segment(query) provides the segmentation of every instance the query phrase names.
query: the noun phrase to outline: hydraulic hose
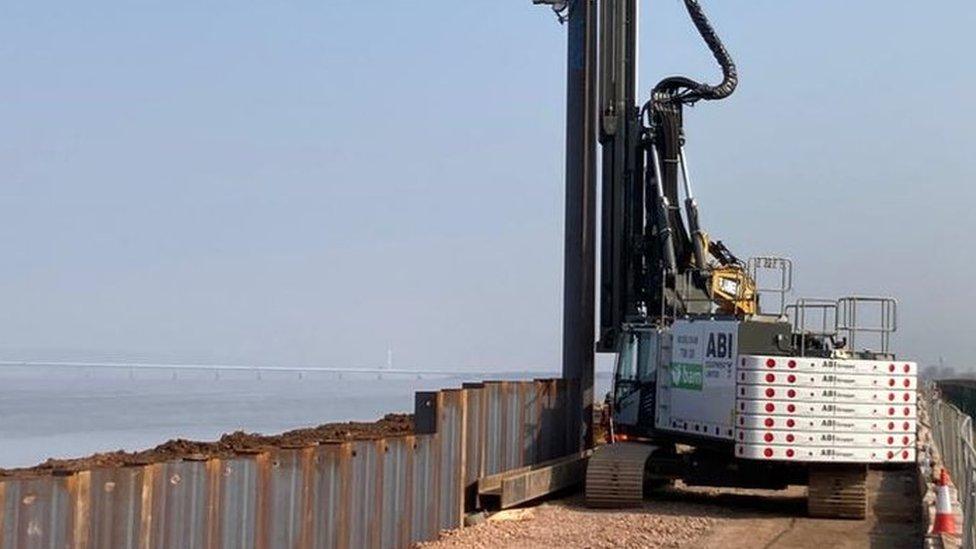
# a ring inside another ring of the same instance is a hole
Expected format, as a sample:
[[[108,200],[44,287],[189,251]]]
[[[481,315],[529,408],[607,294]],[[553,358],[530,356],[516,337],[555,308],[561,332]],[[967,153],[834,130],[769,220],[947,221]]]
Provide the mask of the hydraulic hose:
[[[730,55],[707,18],[698,0],[683,0],[686,8],[696,28],[720,66],[723,74],[723,79],[721,83],[714,86],[696,81],[689,78],[680,76],[665,78],[654,88],[655,95],[661,94],[672,98],[683,104],[691,104],[699,100],[719,100],[730,96],[736,89],[738,82],[737,69]]]
[[[653,148],[659,163],[659,173],[653,174],[663,192],[663,202],[654,205],[648,204],[648,210],[657,206],[658,232],[667,236],[661,249],[666,269],[672,257],[676,260],[678,273],[693,265],[700,269],[705,268],[704,237],[698,219],[697,203],[689,196],[686,205],[691,235],[685,228],[678,200],[678,178],[682,169],[687,170],[683,156],[683,107],[701,100],[719,100],[731,96],[738,84],[738,75],[734,62],[706,16],[698,0],[683,0],[688,13],[697,30],[721,68],[723,76],[721,83],[714,85],[700,82],[684,76],[674,76],[663,79],[653,89],[650,99],[640,112],[642,121],[646,113],[650,115],[650,127],[646,128],[650,134]]]

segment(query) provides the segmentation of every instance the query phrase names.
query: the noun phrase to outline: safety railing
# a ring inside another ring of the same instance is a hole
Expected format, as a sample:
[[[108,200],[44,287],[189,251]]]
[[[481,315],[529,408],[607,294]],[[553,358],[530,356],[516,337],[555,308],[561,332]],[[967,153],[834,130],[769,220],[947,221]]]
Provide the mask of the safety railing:
[[[785,313],[793,326],[793,332],[799,336],[799,348],[800,356],[806,356],[811,338],[816,338],[833,341],[837,334],[837,301],[819,298],[802,298],[785,308]]]
[[[777,256],[759,256],[750,258],[747,263],[747,271],[749,275],[757,285],[756,290],[760,295],[767,294],[778,296],[779,305],[778,310],[779,315],[784,315],[787,303],[787,295],[793,290],[793,264],[791,259]]]
[[[950,476],[957,489],[963,517],[962,534],[962,548],[976,549],[976,536],[974,516],[976,509],[976,450],[973,445],[973,431],[972,418],[962,412],[957,408],[941,399],[937,391],[931,391],[927,397],[933,442],[941,454],[944,465],[949,470]]]
[[[837,303],[837,332],[842,335],[846,335],[848,348],[854,351],[858,350],[858,344],[856,340],[859,335],[874,336],[882,354],[889,354],[891,335],[897,331],[897,303],[895,299],[886,297],[850,296],[839,299]]]

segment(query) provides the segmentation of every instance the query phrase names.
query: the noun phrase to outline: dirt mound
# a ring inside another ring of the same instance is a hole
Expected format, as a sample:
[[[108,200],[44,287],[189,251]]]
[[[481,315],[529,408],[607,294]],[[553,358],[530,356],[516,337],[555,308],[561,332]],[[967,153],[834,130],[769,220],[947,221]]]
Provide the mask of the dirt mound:
[[[223,435],[217,442],[206,442],[177,439],[170,440],[152,449],[135,452],[116,451],[96,454],[82,458],[68,459],[50,459],[35,467],[15,469],[0,469],[0,478],[37,476],[51,474],[65,474],[88,469],[149,464],[179,459],[202,460],[210,458],[227,458],[242,454],[249,454],[276,448],[292,448],[312,446],[319,444],[374,439],[412,434],[414,429],[413,416],[409,414],[389,414],[377,421],[369,423],[360,422],[333,423],[289,431],[278,435],[264,435],[239,431]]]

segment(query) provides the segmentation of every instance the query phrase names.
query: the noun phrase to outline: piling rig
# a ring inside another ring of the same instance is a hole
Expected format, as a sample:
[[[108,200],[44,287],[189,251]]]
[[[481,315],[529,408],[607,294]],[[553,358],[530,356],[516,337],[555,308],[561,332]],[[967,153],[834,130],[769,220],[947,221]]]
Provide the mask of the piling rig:
[[[563,374],[581,381],[570,433],[583,446],[591,445],[593,351],[615,355],[614,387],[606,399],[608,444],[597,446],[587,467],[586,500],[593,506],[637,505],[649,487],[679,479],[690,485],[783,489],[789,485],[809,485],[809,510],[814,516],[864,518],[866,509],[866,476],[868,464],[906,464],[915,460],[915,363],[897,362],[888,345],[895,328],[895,301],[889,298],[802,299],[787,306],[792,284],[793,261],[772,255],[744,261],[704,230],[690,175],[683,122],[688,106],[730,98],[739,83],[736,66],[697,0],[682,0],[692,22],[721,69],[722,81],[713,85],[683,76],[666,77],[642,97],[637,89],[639,0],[532,0],[550,6],[568,27],[567,168]],[[596,142],[601,147],[599,324],[595,331],[596,207]],[[881,346],[873,351],[854,347],[859,334],[876,336]],[[779,296],[777,306],[760,306],[760,296]],[[873,323],[865,323],[867,307],[874,315]],[[759,286],[761,277],[778,283]]]

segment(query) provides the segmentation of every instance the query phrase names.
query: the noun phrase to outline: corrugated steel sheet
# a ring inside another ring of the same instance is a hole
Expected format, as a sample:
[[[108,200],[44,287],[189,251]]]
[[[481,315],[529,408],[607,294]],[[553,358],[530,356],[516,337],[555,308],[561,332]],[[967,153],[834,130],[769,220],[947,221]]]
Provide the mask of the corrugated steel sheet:
[[[63,548],[201,549],[206,548],[396,548],[436,537],[441,530],[461,527],[465,513],[476,505],[475,483],[484,476],[564,455],[565,382],[557,380],[538,380],[530,382],[490,382],[417,395],[418,418],[422,408],[430,425],[411,436],[304,447],[281,448],[224,459],[185,460],[0,481],[0,549]]]

